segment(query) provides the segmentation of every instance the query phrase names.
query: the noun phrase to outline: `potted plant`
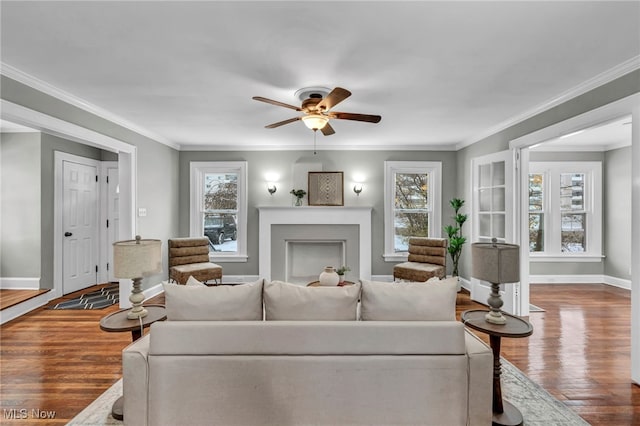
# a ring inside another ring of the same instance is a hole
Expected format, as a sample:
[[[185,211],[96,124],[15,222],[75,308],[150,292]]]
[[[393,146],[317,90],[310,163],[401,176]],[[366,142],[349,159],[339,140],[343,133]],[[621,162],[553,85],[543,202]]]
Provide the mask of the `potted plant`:
[[[345,273],[351,270],[350,269],[348,266],[342,266],[336,270],[337,273],[339,277],[339,285],[341,285],[344,283],[345,279]]]
[[[302,189],[293,189],[289,192],[292,194],[296,197],[295,206],[301,206],[302,204],[302,198],[306,195],[306,191]]]
[[[454,212],[453,219],[456,225],[448,225],[443,228],[447,235],[449,240],[447,250],[451,257],[453,265],[452,276],[459,277],[459,273],[458,266],[463,246],[467,240],[462,234],[462,225],[466,222],[468,215],[459,213],[460,209],[464,206],[464,200],[456,198],[450,200],[450,204]]]

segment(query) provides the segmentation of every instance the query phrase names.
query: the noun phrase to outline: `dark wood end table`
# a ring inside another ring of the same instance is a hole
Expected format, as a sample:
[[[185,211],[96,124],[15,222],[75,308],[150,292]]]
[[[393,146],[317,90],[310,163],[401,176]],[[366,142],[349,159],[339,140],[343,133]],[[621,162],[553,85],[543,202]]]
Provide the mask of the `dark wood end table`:
[[[506,324],[495,324],[485,321],[485,315],[490,311],[486,310],[469,310],[462,312],[461,317],[462,322],[469,328],[488,334],[490,339],[490,345],[493,355],[493,420],[492,425],[497,426],[519,426],[523,424],[523,417],[519,410],[509,402],[502,399],[501,382],[500,378],[501,374],[500,349],[501,341],[501,337],[515,338],[521,338],[530,336],[533,332],[533,327],[529,322],[522,318],[502,312],[506,319]]]
[[[343,281],[343,283],[340,283],[336,286],[334,287],[340,287],[354,285],[355,283],[351,281]],[[321,287],[320,282],[318,281],[314,281],[308,284],[307,283],[307,287]]]
[[[112,332],[124,332],[131,331],[133,342],[142,337],[143,329],[148,327],[155,322],[166,320],[166,310],[164,305],[144,305],[148,313],[142,320],[142,328],[139,319],[128,319],[127,315],[130,309],[123,309],[107,315],[100,320],[100,327],[103,331]],[[123,406],[124,400],[122,395],[114,403],[112,407],[112,418],[119,420],[123,420]]]

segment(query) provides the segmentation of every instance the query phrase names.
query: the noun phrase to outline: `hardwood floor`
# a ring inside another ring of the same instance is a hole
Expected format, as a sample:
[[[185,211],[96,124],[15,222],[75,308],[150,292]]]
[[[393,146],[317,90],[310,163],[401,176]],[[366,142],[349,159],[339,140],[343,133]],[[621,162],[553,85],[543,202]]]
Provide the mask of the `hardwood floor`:
[[[10,307],[30,299],[38,296],[41,294],[49,292],[51,290],[20,290],[0,289],[0,310]]]
[[[535,329],[530,338],[502,340],[502,355],[535,381],[593,425],[640,425],[640,386],[630,383],[630,292],[604,285],[534,285],[530,302],[546,310],[530,314],[529,318]],[[121,377],[121,350],[132,341],[130,333],[109,333],[99,330],[100,317],[119,309],[114,306],[100,310],[51,310],[41,308],[4,325],[0,329],[0,423],[5,424],[33,424],[24,420],[7,420],[6,413],[12,409],[40,410],[46,412],[55,411],[55,419],[36,421],[38,425],[65,424]],[[470,300],[468,294],[459,293],[457,313],[482,306]],[[164,303],[164,296],[152,298],[147,303]],[[487,341],[486,336],[477,333]]]

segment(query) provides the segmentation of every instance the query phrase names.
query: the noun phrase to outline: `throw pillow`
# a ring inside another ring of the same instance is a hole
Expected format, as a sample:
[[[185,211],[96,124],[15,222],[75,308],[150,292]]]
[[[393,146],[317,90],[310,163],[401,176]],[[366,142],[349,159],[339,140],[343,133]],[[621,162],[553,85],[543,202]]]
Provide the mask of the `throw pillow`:
[[[189,276],[189,277],[185,285],[188,286],[192,286],[203,287],[207,286],[205,284],[199,281],[195,278],[193,276]]]
[[[357,320],[357,304],[360,292],[360,284],[340,287],[307,287],[279,281],[273,281],[264,283],[264,294],[265,316],[266,320],[325,320],[330,321]]]
[[[167,320],[176,321],[229,321],[262,320],[263,316],[262,301],[263,279],[260,279],[252,283],[233,285],[224,285],[209,287],[200,284],[194,279],[190,285],[163,284],[165,295],[165,304],[167,315]]]
[[[457,283],[456,278],[437,280],[426,282],[409,282],[393,283],[362,280],[361,315],[361,320],[400,321],[435,321],[456,320],[455,309],[457,293]]]

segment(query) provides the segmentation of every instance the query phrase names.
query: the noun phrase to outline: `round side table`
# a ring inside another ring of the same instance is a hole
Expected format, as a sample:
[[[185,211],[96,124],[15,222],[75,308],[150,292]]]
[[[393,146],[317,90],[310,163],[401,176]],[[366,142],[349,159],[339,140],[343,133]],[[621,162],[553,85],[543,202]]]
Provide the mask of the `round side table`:
[[[519,410],[509,402],[502,399],[501,382],[500,378],[501,374],[500,349],[501,341],[501,337],[514,338],[521,338],[530,336],[533,332],[533,327],[527,320],[502,312],[506,319],[506,323],[501,325],[490,323],[485,320],[485,316],[489,310],[469,310],[462,312],[461,317],[462,322],[469,328],[488,334],[490,339],[490,345],[493,355],[493,420],[492,425],[497,426],[519,426],[523,424],[523,417]]]
[[[127,315],[130,309],[123,309],[107,315],[100,320],[100,327],[103,331],[112,332],[124,332],[131,331],[133,342],[142,337],[143,329],[149,327],[153,322],[166,320],[166,308],[162,305],[144,305],[148,312],[146,316],[142,318],[142,327],[139,319],[128,319]],[[112,418],[119,420],[123,420],[123,406],[124,400],[122,395],[114,403],[112,407]]]
[[[341,284],[336,285],[338,286],[326,286],[329,287],[340,287],[353,285],[356,283],[349,281],[345,281]],[[308,284],[307,283],[307,287],[321,287],[319,281],[314,281]]]

